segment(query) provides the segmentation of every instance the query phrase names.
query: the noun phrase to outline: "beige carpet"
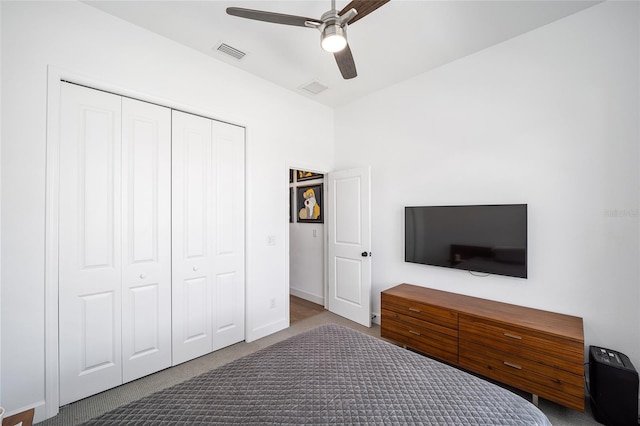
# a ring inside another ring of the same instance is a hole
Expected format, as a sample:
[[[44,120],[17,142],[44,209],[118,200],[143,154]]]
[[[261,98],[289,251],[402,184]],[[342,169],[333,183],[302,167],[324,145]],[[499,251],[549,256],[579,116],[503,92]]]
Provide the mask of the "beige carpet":
[[[377,337],[381,336],[379,326],[375,325],[369,329],[326,311],[298,322],[287,329],[251,343],[239,343],[172,368],[167,369],[151,375],[60,408],[60,414],[37,425],[52,426],[57,425],[70,426],[75,425],[104,413],[110,410],[197,375],[230,362],[238,358],[302,332],[309,330],[323,324],[335,323],[343,325]],[[548,417],[554,426],[575,425],[598,425],[589,413],[581,413],[544,400],[540,399],[540,408]]]

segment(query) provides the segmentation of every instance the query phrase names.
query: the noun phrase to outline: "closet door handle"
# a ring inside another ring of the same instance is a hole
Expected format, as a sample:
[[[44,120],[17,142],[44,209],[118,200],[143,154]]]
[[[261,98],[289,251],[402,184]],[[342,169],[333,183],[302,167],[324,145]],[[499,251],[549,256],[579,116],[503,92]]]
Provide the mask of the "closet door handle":
[[[145,277],[147,276],[143,273],[144,274],[140,274],[139,277],[141,279],[147,278]]]
[[[198,271],[198,266],[193,266],[192,270],[195,272],[196,271]]]

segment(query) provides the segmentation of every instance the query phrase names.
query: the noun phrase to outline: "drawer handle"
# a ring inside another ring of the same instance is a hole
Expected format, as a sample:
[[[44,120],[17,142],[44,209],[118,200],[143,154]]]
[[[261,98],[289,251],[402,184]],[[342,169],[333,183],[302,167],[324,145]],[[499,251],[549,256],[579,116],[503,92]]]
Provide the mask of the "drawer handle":
[[[504,336],[514,339],[521,340],[522,338],[521,336],[515,335],[508,333],[504,333],[503,332]]]
[[[409,330],[409,333],[420,336],[422,335],[418,332],[411,330]]]
[[[414,312],[418,313],[422,312],[418,309],[416,308],[408,308],[410,312],[411,311]]]
[[[520,370],[522,369],[522,367],[518,365],[505,361],[504,360],[503,364],[509,367],[511,367]]]

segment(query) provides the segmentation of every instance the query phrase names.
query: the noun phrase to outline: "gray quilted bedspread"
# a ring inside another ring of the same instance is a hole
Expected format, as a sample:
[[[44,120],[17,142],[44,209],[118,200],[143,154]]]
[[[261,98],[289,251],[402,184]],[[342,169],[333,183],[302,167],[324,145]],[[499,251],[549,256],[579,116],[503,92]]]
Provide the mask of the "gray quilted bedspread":
[[[464,372],[370,336],[336,325],[326,325],[293,337],[184,382],[118,408],[88,422],[83,425],[145,425],[284,424],[291,425],[330,424],[525,425],[551,425],[545,415],[529,402],[511,392]]]

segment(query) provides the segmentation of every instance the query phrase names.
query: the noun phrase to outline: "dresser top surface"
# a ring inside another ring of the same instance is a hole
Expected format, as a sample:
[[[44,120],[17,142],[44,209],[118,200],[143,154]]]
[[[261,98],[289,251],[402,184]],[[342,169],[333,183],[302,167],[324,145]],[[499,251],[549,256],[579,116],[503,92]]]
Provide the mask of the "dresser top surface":
[[[385,294],[410,299],[420,303],[441,307],[457,311],[461,313],[490,319],[508,324],[530,328],[543,332],[564,337],[584,343],[583,318],[531,308],[438,290],[407,284],[402,284],[381,292]]]

